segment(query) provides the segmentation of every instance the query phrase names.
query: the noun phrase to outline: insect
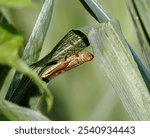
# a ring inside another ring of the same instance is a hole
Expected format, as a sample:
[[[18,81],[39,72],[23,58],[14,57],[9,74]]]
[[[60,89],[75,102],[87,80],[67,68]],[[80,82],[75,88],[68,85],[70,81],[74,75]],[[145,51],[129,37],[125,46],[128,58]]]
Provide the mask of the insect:
[[[79,30],[71,30],[64,36],[52,50],[52,51],[43,58],[30,66],[32,70],[33,70],[40,75],[41,75],[42,79],[47,82],[52,78],[63,72],[64,72],[70,68],[71,66],[72,68],[74,67],[73,62],[75,62],[77,57],[77,56],[74,55],[74,53],[78,53],[90,45],[90,44],[86,35]],[[28,92],[28,90],[33,84],[33,83],[32,79],[24,75],[23,74],[21,78],[19,73],[16,73],[15,76],[16,81],[15,86],[13,82],[10,87],[5,98],[5,99],[11,101],[15,103],[21,103],[21,102],[24,97]],[[67,57],[66,60],[62,61],[61,60],[67,55],[68,59]],[[77,59],[77,61],[80,61],[82,59],[80,58],[81,59]],[[76,67],[78,64],[79,63],[76,63]],[[85,61],[86,58],[81,58],[84,59]],[[79,56],[78,58],[80,57],[80,53]]]
[[[65,72],[78,66],[86,62],[91,61],[94,57],[91,53],[87,52],[83,52],[81,53],[75,54],[67,58],[64,58],[66,59],[60,61],[56,64],[49,67],[44,68],[41,72],[40,75],[43,81],[44,80],[45,82],[49,82],[49,80],[55,77],[60,74]]]

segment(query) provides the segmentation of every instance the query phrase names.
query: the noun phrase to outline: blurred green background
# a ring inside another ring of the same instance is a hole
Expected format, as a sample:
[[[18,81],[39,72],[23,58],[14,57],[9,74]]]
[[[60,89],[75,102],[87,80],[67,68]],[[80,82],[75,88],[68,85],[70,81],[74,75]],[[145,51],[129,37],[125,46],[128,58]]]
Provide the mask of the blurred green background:
[[[54,120],[130,120],[130,119],[127,113],[124,109],[121,102],[111,86],[107,80],[104,73],[99,67],[95,60],[92,61],[77,68],[67,72],[55,78],[50,82],[48,86],[53,94],[54,96],[54,102],[52,110],[50,117]],[[81,28],[85,26],[92,25],[96,25],[97,23],[87,12],[82,6],[78,0],[55,0],[55,2],[53,14],[52,21],[49,28],[47,36],[44,43],[42,52],[40,57],[42,57],[48,53],[66,33],[72,29]],[[130,17],[124,0],[99,0],[102,4],[106,11],[111,17],[119,20],[122,28],[123,33],[129,42],[137,52],[139,51],[132,22]],[[15,26],[25,37],[25,44],[31,32],[39,12],[41,7],[42,1],[38,0],[38,6],[33,8],[28,8],[24,9],[20,8],[16,9],[10,9],[8,13],[11,13],[10,19]],[[6,81],[10,81],[10,77],[8,77]],[[92,51],[89,47],[87,51]]]

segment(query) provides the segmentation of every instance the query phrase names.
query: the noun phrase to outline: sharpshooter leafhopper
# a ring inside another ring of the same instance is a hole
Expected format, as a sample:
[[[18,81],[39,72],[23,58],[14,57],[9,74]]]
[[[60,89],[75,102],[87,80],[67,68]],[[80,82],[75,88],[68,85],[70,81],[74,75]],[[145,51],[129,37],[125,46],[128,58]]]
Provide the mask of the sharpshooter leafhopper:
[[[78,66],[86,62],[91,61],[94,57],[91,53],[87,52],[83,52],[81,53],[75,54],[69,57],[64,59],[65,60],[60,61],[56,64],[45,68],[41,71],[40,75],[42,79],[43,80],[47,82],[51,79],[59,75],[60,74],[65,72]]]

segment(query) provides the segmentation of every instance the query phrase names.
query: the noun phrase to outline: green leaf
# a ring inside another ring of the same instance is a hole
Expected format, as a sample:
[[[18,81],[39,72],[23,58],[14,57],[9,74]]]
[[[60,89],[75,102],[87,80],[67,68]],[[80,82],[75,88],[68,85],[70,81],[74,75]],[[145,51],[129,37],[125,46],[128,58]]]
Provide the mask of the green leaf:
[[[148,16],[150,15],[150,9],[149,11],[150,6],[150,2],[146,1],[140,1],[142,0],[137,1],[131,0],[126,0],[126,3],[127,5],[131,16],[135,27],[138,39],[141,49],[142,52],[142,56],[145,62],[148,69],[150,69],[150,35],[149,31],[148,24],[150,24],[150,21]]]
[[[149,34],[147,34],[150,40],[150,31],[149,27],[150,23],[150,1],[148,0],[137,0],[139,1],[135,0],[134,0],[137,7],[137,9],[139,12],[139,16],[141,17],[141,21],[142,21],[144,26],[142,27],[145,27],[145,31],[147,32],[144,32]]]
[[[45,0],[40,13],[34,27],[30,37],[26,46],[22,57],[25,62],[29,65],[30,65],[36,61],[38,60],[43,44],[48,28],[51,20],[53,8],[53,0]],[[23,97],[26,92],[26,91],[30,91],[25,88],[30,86],[29,85],[33,86],[32,85],[32,80],[34,80],[40,89],[42,92],[43,90],[43,96],[41,97],[46,97],[41,99],[44,99],[46,101],[48,106],[47,109],[48,111],[51,107],[52,103],[52,95],[51,95],[49,90],[47,89],[45,84],[39,80],[35,74],[31,74],[31,70],[26,72],[24,72],[24,70],[20,71],[25,73],[23,74],[25,74],[31,77],[32,75],[32,79],[22,75],[17,72],[16,72],[11,84],[11,85],[7,94],[9,99],[10,96],[13,96],[13,94],[17,95],[17,97],[19,97],[18,92],[21,94],[19,95]],[[34,99],[33,97],[34,103],[34,107],[40,104],[39,102],[41,101],[39,96],[36,104]],[[25,87],[22,86],[27,86]],[[32,101],[30,102],[33,103]],[[35,69],[34,71],[36,71]],[[32,100],[32,98],[30,99]],[[16,98],[15,100],[17,100]]]
[[[110,20],[110,18],[106,13],[101,4],[96,0],[80,0],[80,1],[89,13],[99,22],[106,22]]]
[[[48,121],[49,119],[38,112],[34,111],[33,110],[21,107],[9,102],[5,101],[0,101],[0,120],[6,120],[7,117],[7,120],[16,121]]]
[[[0,0],[0,6],[14,7],[21,7],[19,8],[24,7],[34,6],[33,2],[31,1],[33,0]]]
[[[38,87],[43,94],[45,100],[47,105],[47,110],[49,111],[51,108],[53,100],[53,98],[50,92],[50,91],[47,87],[45,83],[43,82],[42,81],[37,75],[37,74],[30,69],[21,59],[17,58],[14,60],[10,60],[12,59],[8,60],[11,62],[8,62],[8,66],[9,65],[13,67],[18,71],[24,74],[30,78]],[[27,86],[25,85],[20,85],[20,89],[19,87],[20,91],[22,89],[25,89],[23,88]]]
[[[150,120],[150,99],[149,92],[138,69],[136,64],[128,47],[128,44],[125,39],[120,30],[120,32],[119,33],[120,28],[118,22],[114,21],[110,22],[99,25],[97,28],[93,28],[89,34],[88,38],[93,48],[95,55],[95,57],[99,64],[101,68],[102,68],[113,87],[115,91],[119,96],[125,108],[133,120]],[[118,32],[116,32],[116,26],[118,26]]]
[[[22,57],[24,61],[26,61],[27,64],[30,65],[37,61],[39,57],[43,44],[44,40],[48,30],[50,22],[51,22],[52,15],[53,9],[53,5],[54,1],[52,0],[45,0],[39,15],[33,29],[30,37],[28,41],[26,46],[25,47],[24,52]]]
[[[47,87],[35,73],[31,71],[31,70],[18,56],[18,51],[20,47],[23,43],[23,37],[19,34],[15,28],[14,28],[8,23],[4,20],[4,21],[0,23],[0,54],[0,64],[7,65],[13,67],[20,72],[32,78],[32,79],[37,85],[42,92],[43,92],[48,105],[48,109],[50,109],[52,104],[52,99],[53,99]],[[22,87],[24,87],[23,85]]]
[[[3,85],[7,75],[10,69],[10,67],[6,66],[4,66],[0,65],[0,79],[1,77],[0,82],[0,91]]]
[[[3,64],[14,64],[11,62],[14,62],[18,56],[18,51],[20,47],[21,45],[22,47],[23,41],[23,37],[19,34],[15,28],[14,28],[9,24],[5,21],[0,23],[0,50],[1,54],[0,55],[0,63]]]
[[[96,15],[96,20],[99,22],[106,22],[110,21],[111,18],[110,18],[104,10],[100,3],[99,4],[97,0],[82,0],[84,1],[80,1],[90,14],[95,18]],[[144,80],[146,85],[150,92],[150,84],[149,86],[150,76],[149,71],[147,69],[143,64],[139,58],[130,45],[127,41],[128,40],[124,40],[126,44],[127,43],[129,44],[127,45],[126,45],[129,49],[130,50],[135,61],[136,62],[140,72]],[[149,49],[145,44],[147,43],[144,43],[143,45],[143,39],[141,40],[139,35],[139,40],[140,38],[142,45],[140,46],[145,45],[144,48],[145,53],[144,54],[146,58],[147,64],[148,68],[150,64],[149,63],[150,59],[149,61]],[[121,35],[122,37],[122,33],[120,28],[119,27],[115,27],[116,30],[119,36]],[[95,16],[92,15],[94,14]],[[92,14],[91,12],[92,10]],[[146,49],[147,47],[148,49]]]

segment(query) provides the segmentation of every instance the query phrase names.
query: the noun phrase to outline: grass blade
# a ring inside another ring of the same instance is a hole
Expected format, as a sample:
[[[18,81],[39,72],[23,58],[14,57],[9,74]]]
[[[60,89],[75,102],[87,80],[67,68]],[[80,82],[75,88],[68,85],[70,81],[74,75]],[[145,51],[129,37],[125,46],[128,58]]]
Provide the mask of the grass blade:
[[[106,13],[103,8],[101,4],[96,1],[98,0],[80,0],[80,1],[82,4],[91,15],[99,22],[106,22],[110,20],[110,18]]]
[[[116,29],[114,27],[118,26],[118,22],[115,21],[107,23],[103,24],[98,27],[93,29],[89,34],[89,40],[93,48],[95,54],[95,58],[96,58],[100,66],[104,71],[107,77],[111,83],[115,91],[119,96],[124,106],[133,120],[150,120],[150,99],[148,90],[139,71],[130,51],[128,48],[128,44],[124,38],[123,34],[121,36],[116,33]],[[121,30],[120,33],[118,34],[121,34]]]
[[[145,24],[150,24],[149,18],[147,17],[150,13],[150,10],[146,8],[148,7],[148,1],[138,1],[130,0],[126,0],[126,3],[130,13],[132,19],[135,27],[138,39],[140,44],[143,57],[143,58],[145,61],[147,68],[150,69],[150,39],[149,35],[147,31],[149,31],[149,27],[148,29]],[[137,9],[139,8],[135,5],[139,5],[140,9]]]
[[[53,0],[45,0],[44,4],[43,5],[40,13],[38,17],[32,32],[27,44],[24,50],[23,56],[23,60],[25,60],[25,62],[29,65],[30,65],[38,60],[40,52],[41,52],[42,47],[47,31],[49,27],[50,22],[52,17],[53,5]]]
[[[4,66],[0,65],[0,79],[1,77],[0,82],[0,91],[5,81],[7,75],[10,70],[10,67],[6,66]]]
[[[22,57],[25,62],[29,65],[30,65],[36,61],[38,60],[42,47],[47,31],[51,20],[53,7],[53,0],[45,0],[40,13],[34,27],[28,42],[24,50],[23,56]],[[21,74],[17,72],[16,72],[13,79],[6,96],[6,99],[9,100],[14,99],[14,100],[16,103],[20,102],[21,98],[22,97],[23,97],[27,90],[32,84],[33,83],[31,79],[27,77],[26,77]],[[51,99],[51,95],[47,94],[43,94],[49,96],[49,98],[47,97],[46,99]],[[12,96],[15,95],[19,98],[16,99],[17,98]],[[22,87],[24,86],[21,84],[23,84],[27,87]],[[47,93],[48,91],[46,90],[45,92]],[[18,96],[20,95],[21,97]],[[51,100],[50,101],[51,103]]]
[[[49,119],[43,115],[30,109],[20,107],[12,103],[5,101],[0,101],[0,112],[1,120],[3,117],[6,122],[6,120],[13,121],[49,121]]]
[[[150,45],[150,32],[149,28],[150,20],[149,15],[150,17],[150,1],[148,0],[137,0],[139,1],[135,0],[132,0],[132,2],[135,6],[136,9],[134,9],[138,11],[136,12],[140,15],[138,15],[140,18],[142,25],[143,30]]]
[[[98,22],[106,22],[110,21],[110,18],[109,17],[103,9],[101,5],[101,4],[98,3],[97,0],[82,0],[84,1],[80,1],[85,7],[86,8],[88,4],[88,9],[87,9],[91,15],[90,9],[92,12],[93,10],[93,12],[96,16],[98,20]],[[149,86],[150,79],[150,75],[146,68],[138,57],[137,55],[131,47],[129,43],[127,41],[128,40],[124,40],[127,42],[124,43],[128,43],[128,45],[126,45],[130,50],[134,59],[137,64],[141,74],[147,86],[147,87],[149,90],[150,92],[150,84]],[[117,31],[118,27],[115,27],[116,30],[119,34],[119,35],[123,35],[122,34],[120,30]],[[86,2],[86,6],[85,4]]]

